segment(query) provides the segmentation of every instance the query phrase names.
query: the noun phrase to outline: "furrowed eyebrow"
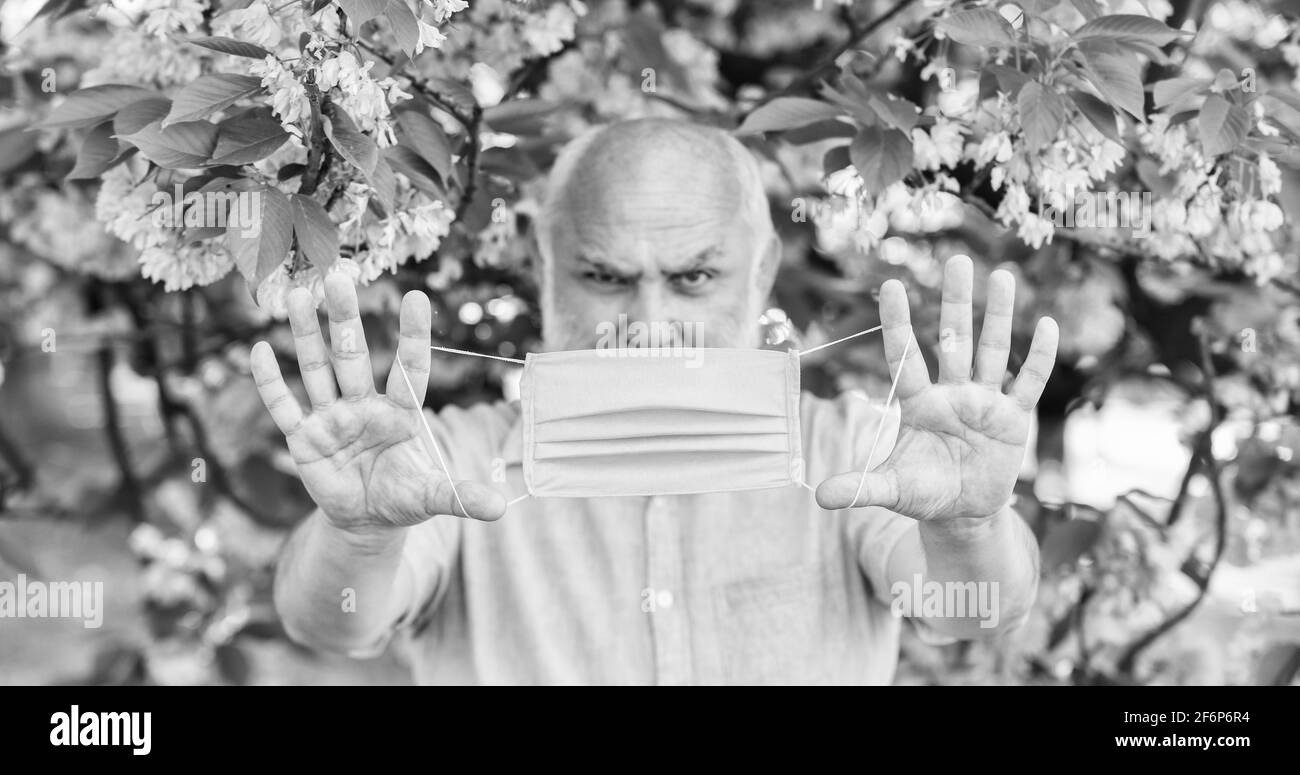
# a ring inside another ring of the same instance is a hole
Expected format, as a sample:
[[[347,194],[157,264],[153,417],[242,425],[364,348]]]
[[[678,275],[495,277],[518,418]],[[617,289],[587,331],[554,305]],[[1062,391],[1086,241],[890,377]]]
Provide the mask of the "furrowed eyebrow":
[[[721,249],[716,246],[705,249],[692,258],[685,266],[669,270],[663,270],[664,276],[674,276],[684,274],[706,268],[721,254]]]
[[[578,263],[584,265],[584,268],[606,273],[622,279],[634,279],[640,276],[639,272],[630,272],[605,261],[601,259],[579,254],[576,258]]]

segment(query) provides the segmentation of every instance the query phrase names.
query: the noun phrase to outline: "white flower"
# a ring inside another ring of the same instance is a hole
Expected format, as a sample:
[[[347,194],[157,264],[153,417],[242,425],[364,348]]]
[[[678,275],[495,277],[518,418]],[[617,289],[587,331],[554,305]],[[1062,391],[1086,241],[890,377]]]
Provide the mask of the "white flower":
[[[149,0],[144,9],[147,14],[144,19],[142,27],[146,33],[159,37],[163,37],[182,29],[189,32],[199,29],[203,22],[204,4],[198,0]]]
[[[1240,219],[1242,223],[1252,230],[1266,232],[1273,231],[1281,227],[1285,220],[1284,215],[1280,207],[1272,202],[1261,200],[1255,200],[1242,204]]]
[[[905,62],[909,54],[917,49],[914,41],[904,33],[902,29],[899,28],[894,31],[895,38],[888,44],[892,51],[893,56],[900,62]]]
[[[1152,223],[1154,228],[1159,231],[1182,231],[1185,227],[1188,213],[1185,203],[1176,199],[1160,199],[1153,204],[1152,213]]]
[[[365,131],[375,131],[382,147],[386,144],[391,132],[388,121],[390,113],[390,103],[411,97],[401,90],[392,78],[377,82],[368,74],[375,62],[369,61],[362,65],[351,52],[344,51],[322,63],[317,71],[317,82],[323,91],[337,89],[339,94],[335,102],[355,120],[358,126]]]
[[[928,132],[919,128],[914,128],[911,133],[914,155],[914,166],[919,169],[936,170],[942,167],[954,167],[960,162],[963,146],[963,133],[967,131],[965,127],[955,122],[940,117]]]
[[[471,89],[477,103],[484,107],[492,107],[498,104],[505,95],[506,87],[505,79],[493,68],[486,63],[478,62],[471,66],[468,73]]]
[[[95,218],[105,224],[105,229],[111,234],[134,247],[141,249],[162,243],[167,238],[148,214],[153,205],[152,196],[155,189],[151,186],[137,185],[133,177],[138,172],[131,163],[124,163],[105,172],[101,177],[101,186],[95,202]]]
[[[417,20],[419,31],[418,40],[415,49],[415,53],[418,54],[425,48],[440,48],[447,38],[437,27],[429,24],[421,20]]]
[[[974,148],[973,154],[968,154],[978,166],[984,166],[992,162],[1003,164],[1009,160],[1013,153],[1013,146],[1009,133],[1002,131],[998,131],[985,136],[978,146]]]
[[[1259,178],[1262,193],[1266,196],[1278,193],[1281,189],[1282,181],[1280,169],[1267,153],[1261,153],[1258,160]]]
[[[1034,213],[1027,213],[1021,222],[1017,233],[1018,237],[1028,245],[1036,249],[1040,248],[1045,243],[1050,244],[1054,235],[1055,229],[1053,222]]]
[[[1222,221],[1222,207],[1220,194],[1204,187],[1193,199],[1187,210],[1186,231],[1190,236],[1199,238],[1208,236],[1216,230]]]
[[[544,15],[532,23],[526,25],[522,31],[524,39],[532,54],[538,56],[546,56],[561,50],[566,42],[574,37],[577,15],[567,5],[557,4],[549,7]]]
[[[1030,197],[1024,185],[1018,182],[1009,182],[1007,186],[1003,197],[994,215],[1004,224],[1011,225],[1022,222],[1025,217],[1029,214],[1031,205]]]
[[[305,88],[292,71],[284,67],[275,56],[271,55],[250,66],[249,73],[262,78],[262,85],[272,93],[272,107],[287,131],[291,131],[289,125],[296,121],[309,118],[311,114],[311,105]]]
[[[264,0],[260,0],[245,8],[225,12],[213,20],[214,33],[253,43],[273,50],[280,42],[282,33],[279,23],[271,16]]]
[[[1098,144],[1094,146],[1092,155],[1086,170],[1091,178],[1100,179],[1114,171],[1123,161],[1127,153],[1124,147],[1108,139],[1104,139]]]
[[[222,240],[215,239],[183,247],[171,244],[151,246],[140,254],[141,274],[147,279],[164,284],[164,290],[169,292],[187,289],[195,285],[208,285],[225,276],[234,267],[234,260]]]
[[[467,0],[432,0],[432,15],[436,24],[441,24],[446,22],[453,14],[466,9],[468,6]]]

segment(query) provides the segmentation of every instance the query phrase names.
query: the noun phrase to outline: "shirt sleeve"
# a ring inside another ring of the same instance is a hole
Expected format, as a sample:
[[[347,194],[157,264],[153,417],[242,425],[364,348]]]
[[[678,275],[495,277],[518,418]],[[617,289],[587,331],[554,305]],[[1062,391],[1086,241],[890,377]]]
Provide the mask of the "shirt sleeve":
[[[450,515],[438,515],[408,529],[397,573],[397,592],[406,601],[391,629],[395,631],[418,625],[438,607],[457,573],[463,518]],[[449,407],[436,414],[426,409],[425,415],[454,480],[490,481],[495,459],[509,426],[510,407],[503,402],[493,405],[481,404],[469,409]],[[436,453],[428,449],[431,472],[442,473]],[[427,439],[421,427],[421,437]]]
[[[850,535],[856,547],[860,567],[870,586],[873,596],[885,605],[892,605],[894,597],[888,573],[890,558],[905,535],[916,527],[917,521],[881,507],[847,509]],[[845,464],[844,470],[863,471],[869,464],[872,471],[889,457],[896,442],[900,423],[899,409],[897,404],[886,410],[883,405],[858,394],[846,394],[837,399],[840,405],[837,409],[846,430],[845,457],[851,464]],[[934,629],[921,618],[909,618],[920,641],[930,645],[948,645],[958,640]]]
[[[862,472],[870,452],[872,469],[889,456],[897,435],[899,414],[896,407],[889,413],[861,393],[845,393],[834,399],[821,399],[808,394],[803,395],[803,426],[810,486],[814,487],[827,477],[853,471]],[[891,601],[887,571],[890,555],[901,539],[915,524],[914,520],[882,508],[871,507],[839,510],[845,526],[845,536],[874,597],[887,606]]]

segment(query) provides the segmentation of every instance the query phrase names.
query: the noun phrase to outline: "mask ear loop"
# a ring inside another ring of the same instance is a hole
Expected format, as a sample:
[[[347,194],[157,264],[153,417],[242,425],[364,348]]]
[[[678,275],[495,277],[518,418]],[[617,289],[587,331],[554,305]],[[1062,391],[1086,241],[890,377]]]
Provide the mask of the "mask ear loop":
[[[465,510],[444,459],[423,412],[419,412],[422,421],[437,454],[440,462],[456,497],[463,511]],[[471,356],[526,365],[526,360],[503,357],[432,345],[430,349],[454,354]],[[413,399],[418,404],[413,386],[408,377],[399,359],[397,360]],[[530,492],[508,501],[507,508],[531,496]]]
[[[878,326],[851,334],[836,340],[799,352],[798,357],[802,358],[803,356],[841,343],[857,337],[883,330],[883,324]],[[860,478],[858,487],[852,502],[856,502],[861,493],[866,474],[870,469],[870,465],[879,441],[884,425],[884,417],[878,425],[877,431],[864,468]],[[901,360],[898,374],[894,376],[886,403],[886,412],[892,403],[901,370]],[[817,490],[805,481],[800,481],[799,484],[815,494]],[[903,358],[905,359],[907,354],[907,348],[910,344],[910,339],[905,345]]]
[[[866,475],[870,469],[873,458],[885,424],[885,420],[888,415],[889,408],[892,404],[910,345],[911,335],[906,342],[897,373],[894,375],[885,406],[885,414],[878,423],[877,430],[865,464],[861,474],[858,486],[850,505],[856,504],[861,494]]]
[[[422,410],[421,405],[408,374],[399,357],[395,358],[401,372],[426,433],[433,446],[446,477],[451,486],[458,505],[465,516],[469,516],[460,497],[453,478],[442,453],[440,447]]]
[[[884,326],[877,326],[841,338],[806,350],[800,351],[797,356],[801,358],[804,356],[854,338],[881,330]]]

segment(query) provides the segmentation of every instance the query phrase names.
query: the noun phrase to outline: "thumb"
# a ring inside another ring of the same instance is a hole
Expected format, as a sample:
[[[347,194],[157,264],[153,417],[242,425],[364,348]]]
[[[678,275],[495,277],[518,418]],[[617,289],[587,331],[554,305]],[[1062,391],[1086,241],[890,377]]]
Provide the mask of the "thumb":
[[[890,470],[877,470],[865,473],[858,471],[844,473],[833,476],[825,480],[816,488],[816,500],[823,509],[837,509],[876,506],[892,509],[897,505],[897,488],[895,478]]]
[[[428,517],[442,514],[470,518],[483,521],[494,521],[504,515],[507,505],[505,497],[493,487],[469,480],[463,480],[454,482],[444,477],[429,480],[425,487],[423,508]]]

